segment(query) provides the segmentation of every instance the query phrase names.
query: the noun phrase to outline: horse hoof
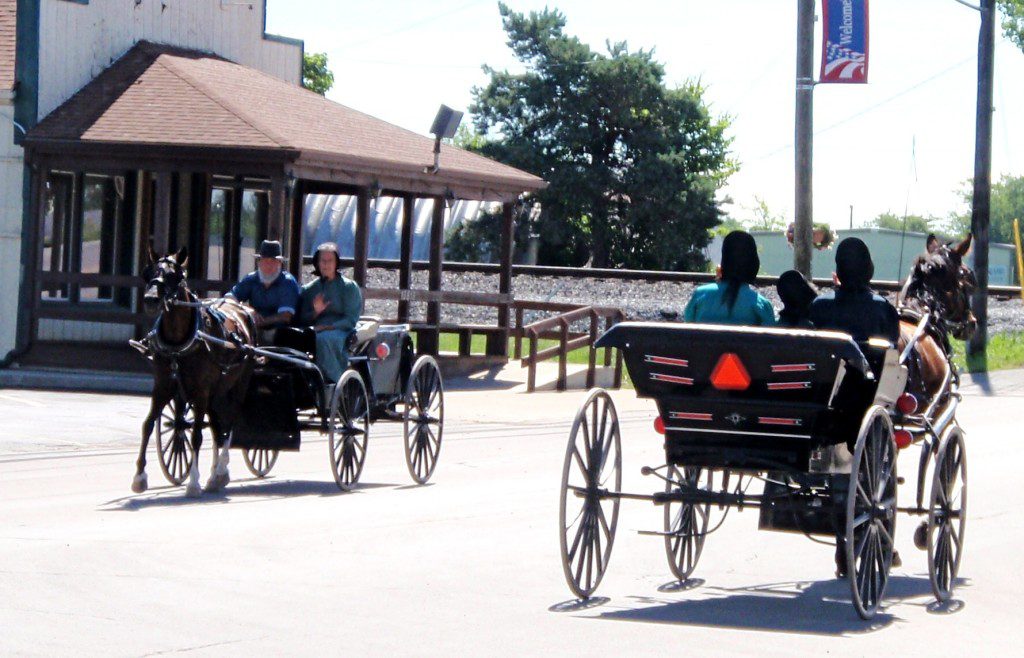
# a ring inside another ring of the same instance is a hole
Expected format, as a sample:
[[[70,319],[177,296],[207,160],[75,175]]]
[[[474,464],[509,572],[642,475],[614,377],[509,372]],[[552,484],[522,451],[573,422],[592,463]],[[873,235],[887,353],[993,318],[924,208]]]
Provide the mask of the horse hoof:
[[[131,488],[134,493],[144,493],[148,488],[148,479],[145,473],[134,476],[132,483]]]
[[[186,488],[185,493],[187,497],[192,498],[199,498],[202,494],[202,490],[198,483],[192,484],[191,482]]]
[[[208,480],[205,489],[206,492],[218,492],[225,488],[230,481],[230,476],[226,473],[211,476]]]

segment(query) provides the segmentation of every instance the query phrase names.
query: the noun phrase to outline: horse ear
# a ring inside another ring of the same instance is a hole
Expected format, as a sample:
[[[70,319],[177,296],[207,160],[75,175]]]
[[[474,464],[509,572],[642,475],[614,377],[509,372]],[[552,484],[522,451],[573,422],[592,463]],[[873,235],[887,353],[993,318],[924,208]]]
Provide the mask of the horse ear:
[[[183,269],[187,266],[188,256],[187,246],[182,246],[178,251],[175,256],[175,260],[180,268]]]
[[[971,246],[973,237],[972,233],[968,233],[965,239],[953,248],[953,251],[958,254],[961,258],[965,256],[968,252]]]
[[[926,239],[926,249],[927,253],[934,253],[941,245],[940,241],[935,234],[929,234]]]
[[[150,237],[148,244],[148,255],[150,264],[157,263],[158,257],[154,249],[153,237]]]

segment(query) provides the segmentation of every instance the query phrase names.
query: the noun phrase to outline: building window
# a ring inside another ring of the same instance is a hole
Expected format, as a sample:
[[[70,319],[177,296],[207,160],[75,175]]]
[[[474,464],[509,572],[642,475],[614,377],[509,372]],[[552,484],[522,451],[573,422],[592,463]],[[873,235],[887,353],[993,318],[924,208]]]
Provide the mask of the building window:
[[[266,236],[269,206],[269,182],[216,179],[210,190],[209,222],[205,250],[205,275],[207,279],[235,282],[254,269],[254,255],[260,241]]]
[[[131,274],[134,228],[129,206],[125,201],[127,184],[124,176],[110,176],[81,173],[53,172],[47,177],[45,190],[46,196],[43,236],[42,270],[45,276],[41,294],[43,300],[83,303],[104,302],[127,306],[131,303],[130,289],[117,289],[106,281],[97,281],[67,276],[46,278],[45,273],[69,275],[106,275]]]
[[[72,271],[71,258],[74,178],[72,174],[54,172],[47,178],[45,188],[46,199],[43,226],[43,257],[42,268],[43,272],[67,273]],[[67,299],[69,295],[69,287],[66,283],[62,284],[47,283],[42,289],[42,299],[59,300]]]

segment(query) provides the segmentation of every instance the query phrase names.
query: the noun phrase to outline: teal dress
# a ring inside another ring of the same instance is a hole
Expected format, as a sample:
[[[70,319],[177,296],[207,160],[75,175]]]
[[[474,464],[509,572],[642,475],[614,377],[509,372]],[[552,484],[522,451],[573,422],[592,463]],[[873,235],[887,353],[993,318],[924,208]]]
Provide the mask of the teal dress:
[[[745,284],[741,284],[734,304],[731,309],[725,304],[724,297],[727,286],[725,282],[720,281],[698,287],[684,310],[684,321],[689,322],[759,326],[774,326],[776,322],[773,308],[768,300]]]
[[[332,328],[316,332],[316,362],[329,382],[337,382],[347,367],[347,352],[345,348],[348,337],[352,332],[362,312],[363,302],[361,291],[355,282],[340,275],[328,282],[319,277],[303,286],[301,293],[301,312],[300,319],[303,324],[316,327],[326,325]],[[313,300],[321,294],[329,304],[319,316],[315,314]]]

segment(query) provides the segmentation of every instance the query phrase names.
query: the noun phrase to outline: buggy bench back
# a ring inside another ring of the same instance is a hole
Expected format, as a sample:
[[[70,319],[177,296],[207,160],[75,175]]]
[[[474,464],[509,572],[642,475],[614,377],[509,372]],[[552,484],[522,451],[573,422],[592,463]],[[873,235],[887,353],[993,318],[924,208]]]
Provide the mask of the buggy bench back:
[[[600,338],[595,347],[617,347],[622,351],[630,377],[639,396],[655,399],[664,425],[667,462],[680,465],[762,471],[782,468],[807,472],[812,449],[854,440],[862,418],[874,396],[874,375],[860,348],[848,334],[836,332],[694,324],[625,322],[614,326]]]

